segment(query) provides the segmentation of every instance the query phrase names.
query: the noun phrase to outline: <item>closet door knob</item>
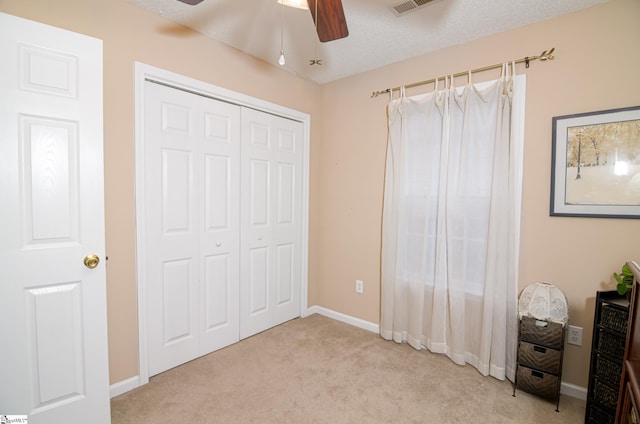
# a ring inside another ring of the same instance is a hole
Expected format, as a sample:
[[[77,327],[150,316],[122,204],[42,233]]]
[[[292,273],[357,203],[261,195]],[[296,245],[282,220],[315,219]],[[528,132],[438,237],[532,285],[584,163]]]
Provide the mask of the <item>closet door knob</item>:
[[[262,240],[262,236],[258,236],[258,240]]]
[[[216,246],[219,247],[223,244],[222,243],[218,241],[217,243],[216,241]]]

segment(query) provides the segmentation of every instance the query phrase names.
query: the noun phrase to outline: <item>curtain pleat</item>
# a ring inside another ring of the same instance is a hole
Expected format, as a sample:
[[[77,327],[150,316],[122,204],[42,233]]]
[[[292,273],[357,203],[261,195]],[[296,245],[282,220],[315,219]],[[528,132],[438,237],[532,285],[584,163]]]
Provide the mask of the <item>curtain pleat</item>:
[[[515,366],[517,282],[521,193],[525,78],[510,76],[505,65],[503,77],[495,81],[456,88],[452,86],[419,96],[407,97],[403,94],[388,105],[388,140],[384,195],[382,239],[382,300],[380,334],[385,339],[408,343],[416,349],[426,348],[433,352],[445,354],[457,364],[470,363],[483,374],[501,379],[512,378]]]

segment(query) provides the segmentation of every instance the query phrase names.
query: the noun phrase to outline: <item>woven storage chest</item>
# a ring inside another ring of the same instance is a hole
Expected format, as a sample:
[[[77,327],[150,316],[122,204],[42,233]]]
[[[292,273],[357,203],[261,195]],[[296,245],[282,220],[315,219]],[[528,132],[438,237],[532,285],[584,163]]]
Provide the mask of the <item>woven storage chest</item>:
[[[561,349],[563,342],[563,325],[558,323],[547,321],[542,321],[529,317],[522,317],[520,328],[520,340],[557,349]]]
[[[610,360],[602,355],[596,355],[596,364],[595,369],[598,379],[609,384],[612,387],[618,387],[622,371],[622,364],[614,361]]]
[[[599,336],[598,347],[598,351],[606,354],[612,357],[617,358],[622,358],[624,354],[626,340],[625,339],[612,334],[601,330]]]
[[[612,415],[594,405],[592,405],[589,409],[588,407],[586,423],[589,424],[614,424],[616,418]]]
[[[621,310],[613,307],[609,305],[603,305],[601,311],[601,318],[600,325],[605,328],[607,328],[616,331],[621,334],[626,335],[628,319],[628,315],[627,311]]]
[[[521,343],[519,352],[520,364],[529,367],[534,367],[541,371],[548,373],[557,374],[559,373],[560,359],[561,351],[529,343],[523,341]]]
[[[537,370],[521,365],[519,365],[517,372],[517,384],[519,388],[529,393],[534,394],[549,399],[556,399],[558,392],[558,376]]]
[[[617,405],[618,391],[610,387],[597,379],[596,378],[594,389],[594,399],[604,406],[613,410],[615,410]]]

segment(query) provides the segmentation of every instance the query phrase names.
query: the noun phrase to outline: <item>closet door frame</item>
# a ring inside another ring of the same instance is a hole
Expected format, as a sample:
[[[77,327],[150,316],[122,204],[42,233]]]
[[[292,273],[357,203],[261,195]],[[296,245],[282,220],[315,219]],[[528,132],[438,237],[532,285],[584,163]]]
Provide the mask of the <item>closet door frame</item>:
[[[135,62],[135,159],[136,233],[136,268],[138,316],[138,338],[139,374],[136,386],[147,384],[149,380],[147,337],[147,282],[145,256],[145,243],[146,237],[144,224],[146,215],[144,195],[145,191],[144,176],[144,137],[145,129],[144,125],[145,81],[150,80],[172,87],[215,99],[250,108],[300,122],[303,126],[303,168],[302,181],[301,264],[300,317],[307,316],[308,306],[307,300],[308,286],[308,229],[309,207],[309,162],[310,140],[310,115],[305,113],[236,92],[143,63]]]

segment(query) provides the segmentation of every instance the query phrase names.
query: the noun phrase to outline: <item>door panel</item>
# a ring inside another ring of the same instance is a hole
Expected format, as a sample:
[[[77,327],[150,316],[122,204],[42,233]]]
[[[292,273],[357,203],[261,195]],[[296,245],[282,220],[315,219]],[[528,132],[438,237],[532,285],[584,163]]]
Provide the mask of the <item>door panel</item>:
[[[249,316],[253,319],[260,319],[270,322],[270,317],[263,315],[268,312],[269,302],[268,293],[269,295],[269,272],[268,249],[265,247],[256,247],[249,250],[249,260],[247,265],[249,271],[248,284],[249,294],[248,298],[249,304]]]
[[[263,113],[252,109],[242,108],[242,183],[241,214],[242,218],[241,233],[241,263],[246,264],[241,270],[240,338],[244,338],[299,316],[300,312],[302,221],[302,152],[301,148],[302,124],[285,118]]]
[[[205,191],[205,202],[204,206],[205,228],[207,232],[225,230],[229,230],[229,216],[232,206],[230,203],[232,181],[231,180],[231,161],[228,156],[214,155],[205,155],[205,173],[204,177]]]
[[[0,69],[0,166],[2,173],[0,183],[3,205],[0,209],[0,307],[4,317],[10,317],[11,325],[0,325],[0,337],[5,347],[0,365],[0,412],[27,415],[30,423],[110,423],[106,319],[106,281],[104,259],[104,229],[102,127],[102,41],[0,13],[0,55],[6,59]],[[96,254],[101,260],[95,269],[86,268],[82,260],[88,254]]]
[[[153,375],[235,342],[239,336],[238,300],[239,246],[239,107],[146,81],[144,166],[146,206],[146,259],[147,264],[149,372]]]
[[[79,227],[78,204],[78,143],[77,121],[73,122],[41,117],[19,115],[21,133],[19,143],[21,159],[19,166],[20,179],[25,182],[22,186],[22,197],[25,201],[25,217],[26,244],[34,247],[38,245],[65,242],[78,242]]]
[[[193,264],[191,259],[165,261],[162,265],[163,269],[163,287],[162,294],[163,306],[162,310],[163,312],[162,321],[164,325],[163,338],[165,347],[175,344],[188,339],[192,339],[197,336],[194,331],[195,326],[191,324],[197,319],[197,311],[190,307],[194,296],[193,289],[195,282],[193,281],[191,269]]]
[[[276,305],[280,306],[294,301],[294,296],[293,275],[295,267],[294,266],[294,245],[291,243],[277,245],[277,277],[276,275],[277,290]]]
[[[277,193],[277,224],[282,225],[293,225],[293,220],[295,212],[295,188],[296,190],[295,183],[296,179],[295,170],[295,166],[289,163],[284,164],[280,163],[278,166]]]
[[[161,187],[163,231],[165,235],[180,233],[188,236],[193,230],[194,222],[194,216],[191,210],[193,206],[192,204],[193,190],[192,153],[183,151],[168,149],[162,149],[162,173]]]
[[[214,331],[222,326],[231,325],[234,318],[230,316],[230,310],[236,309],[229,306],[229,294],[233,289],[233,285],[238,283],[231,280],[230,269],[230,254],[219,254],[205,257],[205,276],[204,280],[206,297],[205,312],[205,332]]]
[[[246,188],[249,192],[249,203],[248,207],[250,212],[250,219],[249,224],[252,229],[266,228],[269,222],[270,202],[270,179],[271,175],[270,170],[270,162],[265,160],[254,159],[250,161],[250,183]]]
[[[32,376],[32,394],[36,410],[61,401],[76,400],[85,395],[84,381],[86,377],[82,361],[85,340],[82,331],[82,301],[81,282],[70,282],[27,289],[26,296],[28,324],[27,328],[31,367],[36,371]]]

